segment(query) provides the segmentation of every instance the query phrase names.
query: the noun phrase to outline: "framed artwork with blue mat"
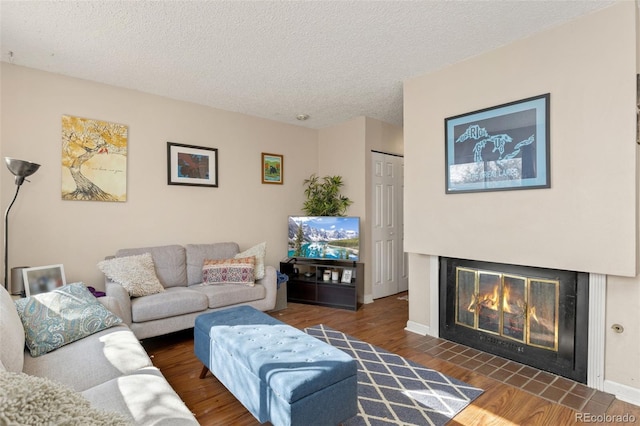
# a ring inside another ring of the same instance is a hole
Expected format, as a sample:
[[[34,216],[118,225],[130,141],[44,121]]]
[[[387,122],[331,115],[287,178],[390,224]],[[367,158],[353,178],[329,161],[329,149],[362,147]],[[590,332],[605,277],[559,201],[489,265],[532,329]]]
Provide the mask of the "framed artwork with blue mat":
[[[432,425],[439,426],[447,423],[484,391],[461,381],[433,370],[321,324],[304,329],[305,332],[345,352],[354,358],[358,364],[358,415],[344,422],[344,426],[377,425]]]

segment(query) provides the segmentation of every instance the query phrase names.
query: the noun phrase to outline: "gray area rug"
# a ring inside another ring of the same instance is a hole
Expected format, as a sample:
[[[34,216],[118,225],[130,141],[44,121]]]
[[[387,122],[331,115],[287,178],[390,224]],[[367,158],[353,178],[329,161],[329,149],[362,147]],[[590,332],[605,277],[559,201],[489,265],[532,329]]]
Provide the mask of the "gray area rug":
[[[481,394],[482,390],[401,357],[321,324],[303,330],[308,334],[328,343],[352,356],[358,362],[358,400],[359,414],[345,422],[344,426],[423,425],[444,425]]]

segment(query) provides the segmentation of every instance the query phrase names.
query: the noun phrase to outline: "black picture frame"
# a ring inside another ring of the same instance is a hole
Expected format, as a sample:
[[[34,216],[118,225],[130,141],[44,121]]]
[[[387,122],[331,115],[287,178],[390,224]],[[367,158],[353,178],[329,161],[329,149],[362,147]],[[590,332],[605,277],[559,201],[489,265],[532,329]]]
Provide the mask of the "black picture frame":
[[[167,173],[168,185],[204,186],[207,187],[218,187],[218,149],[198,146],[167,142]]]
[[[550,188],[550,93],[545,94],[487,108],[451,117],[445,119],[445,190],[446,194],[510,190]]]

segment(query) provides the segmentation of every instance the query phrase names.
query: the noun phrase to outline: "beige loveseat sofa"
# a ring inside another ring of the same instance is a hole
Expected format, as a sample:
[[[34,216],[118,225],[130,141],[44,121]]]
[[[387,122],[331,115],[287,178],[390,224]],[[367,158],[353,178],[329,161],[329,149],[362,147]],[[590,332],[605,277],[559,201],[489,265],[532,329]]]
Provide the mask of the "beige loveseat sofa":
[[[115,319],[102,330],[92,333],[95,322],[91,320],[76,328],[85,330],[89,335],[37,356],[32,356],[30,350],[25,348],[25,326],[13,300],[4,287],[0,286],[0,424],[58,424],[77,425],[82,424],[105,425],[198,425],[197,421],[157,368],[153,367],[151,360],[132,331],[117,318],[118,312],[104,312]],[[57,326],[40,331],[35,340],[55,341],[65,333]],[[45,322],[47,317],[40,309],[30,309],[35,324]],[[109,298],[101,298],[102,305],[85,289],[89,299],[99,308],[114,301]],[[96,311],[95,305],[88,310]]]
[[[206,244],[171,245],[117,250],[114,257],[121,258],[150,253],[152,257],[156,275],[165,291],[140,297],[131,297],[127,289],[122,285],[107,278],[105,284],[106,294],[116,299],[122,313],[122,318],[140,340],[194,327],[196,317],[201,314],[237,305],[249,305],[261,311],[273,310],[276,304],[277,288],[277,275],[274,266],[264,266],[264,277],[255,281],[255,285],[222,284],[210,285],[203,285],[203,267],[205,260],[230,259],[251,251],[251,248],[241,254],[238,244],[234,242]]]

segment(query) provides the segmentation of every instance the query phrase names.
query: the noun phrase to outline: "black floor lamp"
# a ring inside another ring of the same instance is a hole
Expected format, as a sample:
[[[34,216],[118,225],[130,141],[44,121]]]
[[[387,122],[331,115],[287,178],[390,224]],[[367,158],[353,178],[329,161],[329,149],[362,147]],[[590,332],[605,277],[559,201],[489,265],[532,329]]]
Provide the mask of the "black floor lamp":
[[[9,290],[8,283],[8,217],[10,210],[17,198],[21,186],[25,180],[25,178],[35,173],[39,169],[40,165],[35,163],[8,157],[5,157],[5,161],[8,168],[15,177],[16,191],[12,201],[11,202],[5,212],[4,219],[4,283],[5,289]]]

